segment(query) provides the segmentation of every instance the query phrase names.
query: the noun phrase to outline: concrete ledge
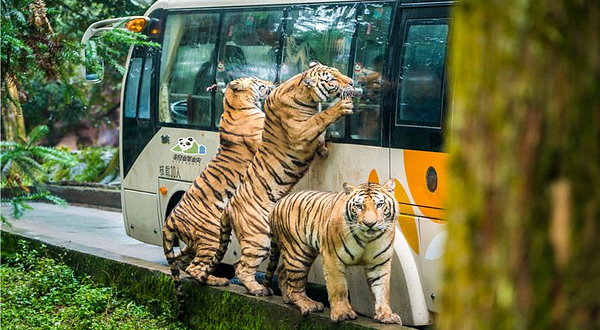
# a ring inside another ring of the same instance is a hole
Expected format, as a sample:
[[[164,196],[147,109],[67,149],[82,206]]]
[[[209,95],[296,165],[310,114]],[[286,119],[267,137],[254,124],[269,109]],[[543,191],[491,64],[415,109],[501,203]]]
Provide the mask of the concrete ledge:
[[[303,317],[297,308],[284,304],[280,296],[266,297],[255,297],[246,295],[243,287],[232,285],[222,288],[202,286],[186,275],[181,281],[187,296],[187,310],[185,323],[193,329],[383,329],[400,329],[409,330],[413,328],[378,324],[371,319],[362,317],[354,321],[335,324],[330,321],[328,308],[324,313],[311,314]],[[80,245],[50,237],[44,237],[13,228],[4,227],[2,229],[2,253],[7,254],[19,249],[18,240],[27,240],[31,247],[39,249],[42,245],[46,245],[46,250],[51,257],[58,258],[74,269],[78,275],[88,275],[97,283],[113,287],[155,311],[159,311],[165,303],[175,307],[176,301],[174,286],[169,275],[168,267],[146,261],[117,254],[103,250]]]
[[[121,195],[120,190],[94,187],[80,186],[54,185],[48,185],[48,189],[51,193],[64,199],[69,203],[75,204],[99,206],[115,209],[121,209]]]

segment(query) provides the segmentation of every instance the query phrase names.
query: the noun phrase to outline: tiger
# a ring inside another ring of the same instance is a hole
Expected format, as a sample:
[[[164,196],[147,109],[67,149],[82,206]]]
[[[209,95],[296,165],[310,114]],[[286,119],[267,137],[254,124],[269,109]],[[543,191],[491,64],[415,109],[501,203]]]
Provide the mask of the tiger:
[[[183,293],[180,288],[180,279],[178,265],[185,264],[185,271],[202,284],[221,286],[228,284],[228,280],[208,274],[207,269],[219,245],[220,225],[220,217],[236,188],[240,183],[249,165],[262,142],[262,137],[265,115],[261,109],[261,100],[265,99],[274,87],[273,83],[253,77],[236,79],[228,84],[224,92],[223,104],[224,112],[220,119],[219,128],[220,146],[217,153],[206,166],[170,213],[162,229],[163,248],[178,295],[181,316],[185,309]],[[173,248],[175,238],[186,245],[179,256],[175,255]]]
[[[356,318],[356,313],[352,308],[349,301],[346,274],[347,267],[351,265],[363,265],[375,304],[374,318],[383,323],[402,324],[400,317],[390,309],[390,282],[391,262],[395,232],[395,222],[399,214],[398,204],[394,196],[395,181],[391,179],[382,185],[375,183],[366,183],[356,186],[344,182],[342,192],[302,191],[288,195],[279,201],[269,213],[269,223],[272,234],[272,245],[267,272],[263,285],[271,286],[274,271],[277,270],[280,289],[285,302],[296,304],[304,315],[310,312],[323,311],[323,304],[312,300],[304,293],[310,267],[319,254],[323,257],[324,273],[331,310],[330,319],[335,322]],[[282,258],[282,264],[277,268],[280,254]]]
[[[272,295],[272,290],[258,283],[255,279],[255,274],[258,267],[268,254],[270,249],[270,230],[268,224],[268,213],[278,200],[289,193],[294,186],[305,174],[322,144],[322,135],[328,126],[343,116],[352,114],[354,90],[352,79],[342,74],[335,68],[329,67],[314,61],[309,64],[309,68],[277,86],[266,100],[264,107],[266,116],[262,144],[249,167],[242,183],[237,189],[221,218],[221,244],[211,267],[211,272],[222,259],[229,243],[232,227],[240,244],[241,255],[234,265],[236,276],[250,294],[258,296]],[[319,112],[322,103],[336,98],[340,100],[323,111]]]

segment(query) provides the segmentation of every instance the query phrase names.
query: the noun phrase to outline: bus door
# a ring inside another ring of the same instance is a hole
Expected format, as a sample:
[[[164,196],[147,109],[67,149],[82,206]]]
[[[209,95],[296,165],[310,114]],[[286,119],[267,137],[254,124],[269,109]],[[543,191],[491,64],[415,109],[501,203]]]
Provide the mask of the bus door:
[[[355,99],[353,114],[342,118],[328,128],[327,133],[329,155],[324,159],[317,156],[309,172],[309,188],[318,190],[341,191],[344,181],[357,185],[368,181],[370,175],[381,177],[383,181],[389,177],[389,148],[383,146],[387,143],[386,133],[382,129],[385,110],[382,106],[382,97],[387,79],[385,75],[385,61],[388,51],[388,41],[394,2],[381,2],[361,5],[354,4],[318,5],[291,8],[286,30],[287,40],[284,44],[284,57],[282,63],[282,80],[305,69],[298,65],[296,57],[286,57],[289,47],[305,47],[309,56],[324,64],[337,68],[344,74],[354,79],[354,85],[357,90],[362,90]],[[327,28],[322,28],[323,20],[315,21],[315,16],[327,19]],[[333,105],[337,100],[322,105],[323,109]]]
[[[158,208],[156,199],[155,186],[148,180],[141,179],[150,176],[153,169],[149,166],[138,166],[135,171],[131,171],[132,167],[149,142],[155,136],[154,115],[155,111],[152,109],[156,103],[152,88],[156,75],[155,69],[158,50],[154,48],[137,46],[132,51],[124,86],[121,121],[121,156],[122,190],[123,205],[128,205],[124,213],[125,227],[128,235],[148,243],[161,244],[160,229],[161,223],[157,221],[149,222],[148,219],[156,219]]]
[[[446,80],[445,68],[449,30],[448,7],[432,5],[421,7],[400,5],[394,30],[392,71],[396,82],[390,119],[391,175],[397,179],[396,196],[400,204],[401,215],[399,219],[400,230],[412,253],[418,269],[428,310],[437,312],[439,304],[439,293],[441,262],[446,235],[443,212],[447,189],[446,184],[446,166],[447,154],[443,153],[443,130],[447,123],[445,90]]]
[[[329,191],[341,191],[344,181],[356,185],[369,181],[386,181],[390,176],[390,150],[387,145],[389,139],[386,124],[387,110],[383,105],[383,101],[390,88],[390,80],[386,73],[386,61],[388,54],[389,37],[395,2],[380,2],[365,4],[344,4],[292,7],[287,21],[281,73],[282,81],[307,68],[308,63],[300,62],[303,57],[312,58],[323,64],[337,68],[344,74],[354,79],[354,86],[359,92],[355,98],[353,115],[343,117],[327,129],[328,156],[324,159],[317,156],[310,168],[308,175],[308,188],[304,185],[306,178],[298,185],[302,188]],[[363,314],[372,316],[372,301],[363,298],[371,296],[363,269],[353,267],[348,270],[348,282],[351,289],[353,308]],[[318,257],[309,275],[309,282],[324,284],[321,261]],[[338,101],[334,100],[330,103],[321,105],[324,110]]]

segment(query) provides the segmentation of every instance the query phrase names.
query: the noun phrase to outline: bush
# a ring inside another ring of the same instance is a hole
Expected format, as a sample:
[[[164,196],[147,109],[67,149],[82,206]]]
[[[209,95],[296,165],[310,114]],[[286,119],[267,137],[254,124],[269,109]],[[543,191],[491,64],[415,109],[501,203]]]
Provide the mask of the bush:
[[[26,243],[20,241],[21,251],[5,259],[9,262],[0,266],[0,274],[2,278],[0,308],[2,312],[1,329],[29,329],[33,328],[56,329],[188,329],[183,324],[170,320],[171,311],[163,311],[162,315],[153,315],[147,308],[119,295],[115,290],[109,287],[95,287],[88,278],[78,279],[71,268],[44,256],[36,250],[30,250]]]

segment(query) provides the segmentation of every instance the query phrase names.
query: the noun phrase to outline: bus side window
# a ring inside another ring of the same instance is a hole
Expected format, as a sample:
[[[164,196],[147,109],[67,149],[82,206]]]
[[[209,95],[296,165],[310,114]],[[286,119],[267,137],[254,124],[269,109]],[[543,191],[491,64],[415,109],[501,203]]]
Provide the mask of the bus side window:
[[[211,122],[212,104],[212,92],[205,90],[214,83],[214,67],[213,67],[219,17],[218,13],[204,13],[188,14],[170,14],[167,19],[162,50],[160,81],[159,86],[159,121],[165,123],[175,123],[209,127]]]
[[[138,119],[150,119],[150,104],[151,86],[154,67],[154,57],[146,57],[144,64],[141,85],[139,102],[138,107]]]
[[[351,117],[350,130],[350,137],[354,140],[364,140],[377,144],[381,137],[381,100],[383,88],[389,88],[389,82],[384,81],[383,71],[387,55],[387,48],[391,19],[392,8],[390,4],[370,4],[365,6],[359,18],[353,73],[352,77],[355,81],[355,86],[362,89],[362,93],[355,100],[354,113]]]
[[[260,79],[275,82],[277,71],[277,55],[281,31],[280,27],[283,15],[283,9],[274,10],[248,10],[225,13],[221,33],[216,72],[216,81],[219,89],[223,89],[231,81],[241,77],[254,76]],[[218,126],[223,109],[223,99],[221,93],[217,93],[215,99],[216,115],[215,119]]]
[[[397,98],[398,104],[396,115],[396,125],[421,126],[441,128],[443,104],[444,72],[446,49],[448,34],[448,25],[446,19],[435,19],[431,20],[419,19],[407,20],[406,36],[402,49],[402,64]]]
[[[356,26],[356,5],[320,5],[316,6],[307,6],[293,7],[289,12],[280,76],[280,80],[284,81],[309,68],[310,61],[315,60],[324,65],[337,68],[341,73],[348,75],[352,40]],[[328,127],[328,135],[334,138],[343,138],[345,133],[344,118]],[[322,108],[327,108],[331,104],[324,104]]]
[[[124,112],[124,117],[129,118],[136,118],[137,101],[140,81],[141,75],[143,58],[132,58],[130,62],[127,81],[125,89]]]

